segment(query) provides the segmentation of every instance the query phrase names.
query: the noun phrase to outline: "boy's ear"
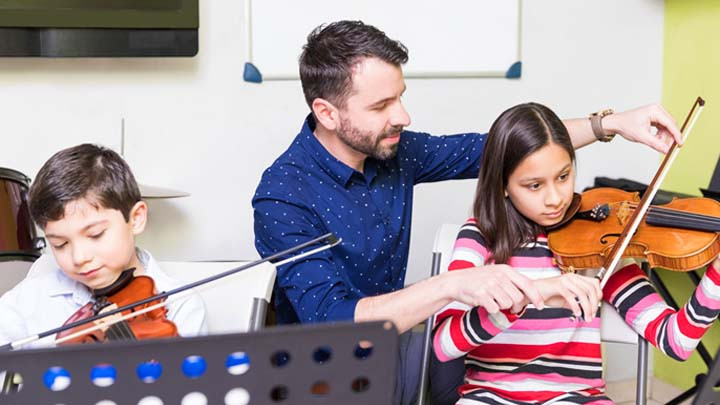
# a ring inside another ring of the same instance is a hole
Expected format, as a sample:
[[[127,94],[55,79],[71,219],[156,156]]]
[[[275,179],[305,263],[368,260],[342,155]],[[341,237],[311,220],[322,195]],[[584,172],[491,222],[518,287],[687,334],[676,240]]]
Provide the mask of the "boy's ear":
[[[146,227],[148,210],[147,203],[143,201],[138,201],[132,208],[130,212],[129,219],[129,223],[131,224],[133,233],[134,235],[138,235],[142,233]]]
[[[334,131],[340,127],[340,120],[338,108],[328,101],[321,98],[317,98],[313,100],[312,106],[312,110],[316,119],[317,123],[329,130]]]

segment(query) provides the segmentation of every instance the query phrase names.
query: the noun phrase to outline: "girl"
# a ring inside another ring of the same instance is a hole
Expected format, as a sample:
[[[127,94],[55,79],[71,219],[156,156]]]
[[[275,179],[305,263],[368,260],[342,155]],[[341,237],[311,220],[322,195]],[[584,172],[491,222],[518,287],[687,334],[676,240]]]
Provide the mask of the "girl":
[[[600,319],[595,316],[601,297],[616,308],[629,325],[667,355],[680,360],[687,359],[707,329],[717,317],[720,307],[720,258],[711,264],[693,296],[680,311],[674,311],[663,302],[639,267],[630,260],[612,276],[601,292],[597,279],[573,274],[563,274],[554,264],[543,229],[562,220],[572,199],[575,173],[575,155],[569,136],[561,120],[546,107],[533,103],[517,105],[504,112],[493,124],[485,147],[473,210],[474,217],[461,228],[455,245],[449,270],[477,267],[493,263],[506,263],[533,280],[549,306],[540,311],[531,305],[490,314],[481,307],[472,308],[458,302],[450,303],[437,316],[433,348],[440,361],[446,361],[465,356],[466,372],[458,404],[613,404],[604,393],[600,339]],[[585,319],[576,318],[584,313]]]

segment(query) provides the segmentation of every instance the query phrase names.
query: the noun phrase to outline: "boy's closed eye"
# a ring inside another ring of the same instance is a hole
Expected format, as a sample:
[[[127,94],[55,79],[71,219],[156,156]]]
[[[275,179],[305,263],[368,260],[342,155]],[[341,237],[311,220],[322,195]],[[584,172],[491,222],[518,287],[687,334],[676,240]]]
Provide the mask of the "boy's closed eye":
[[[98,239],[102,237],[104,235],[105,231],[104,229],[101,231],[89,234],[88,237],[92,238],[93,239]]]
[[[53,244],[52,243],[52,247],[57,250],[59,250],[63,248],[67,245],[67,242],[61,242],[63,243]]]

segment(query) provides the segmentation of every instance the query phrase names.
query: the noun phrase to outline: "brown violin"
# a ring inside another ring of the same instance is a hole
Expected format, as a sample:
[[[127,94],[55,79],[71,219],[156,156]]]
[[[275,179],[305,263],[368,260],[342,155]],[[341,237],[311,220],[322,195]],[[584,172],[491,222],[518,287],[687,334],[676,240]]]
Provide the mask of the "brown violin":
[[[107,340],[137,340],[178,336],[177,326],[166,318],[167,307],[159,307],[125,320],[117,321],[111,316],[87,323],[59,332],[56,336],[56,340],[62,344],[86,343],[103,342]],[[133,276],[134,268],[122,272],[118,280],[108,287],[93,291],[94,300],[86,304],[77,311],[66,321],[64,325],[72,324],[133,303],[141,302],[156,294],[155,286],[152,278],[145,276]],[[116,318],[133,313],[157,304],[164,300],[159,299],[131,307],[113,316]],[[103,323],[107,325],[100,328],[92,328]],[[87,329],[88,333],[80,333]]]
[[[713,261],[720,252],[720,201],[699,197],[676,199],[665,205],[651,205],[621,257],[646,258],[651,267],[660,267],[675,271],[690,271],[704,266]],[[578,270],[602,267],[639,203],[639,194],[612,188],[596,188],[582,193],[579,206],[573,216],[573,220],[558,228],[549,232],[548,243],[560,268],[564,270]]]
[[[661,207],[650,205],[679,151],[677,141],[673,143],[641,200],[635,195],[612,189],[592,190],[574,199],[562,222],[549,230],[548,245],[553,252],[560,267],[567,269],[600,268],[595,277],[599,279],[601,288],[605,285],[623,257],[646,257],[652,266],[660,266],[680,271],[686,271],[701,267],[716,258],[719,252],[717,223],[718,209],[715,201],[701,198],[676,200]],[[680,130],[683,141],[689,135],[705,104],[702,98],[698,96]]]

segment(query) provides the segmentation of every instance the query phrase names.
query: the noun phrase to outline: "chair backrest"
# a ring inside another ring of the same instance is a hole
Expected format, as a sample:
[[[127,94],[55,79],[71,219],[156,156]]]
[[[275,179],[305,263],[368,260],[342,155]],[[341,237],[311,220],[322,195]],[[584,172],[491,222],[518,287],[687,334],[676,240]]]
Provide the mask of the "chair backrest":
[[[602,310],[601,333],[601,340],[605,342],[610,342],[638,344],[638,335],[621,317],[616,311],[614,307],[603,302]],[[460,229],[461,225],[457,224],[450,224],[446,223],[441,225],[437,231],[433,249],[433,253],[440,253],[440,266],[439,270],[441,273],[447,271],[450,261],[455,240]]]
[[[14,261],[0,261],[0,273],[3,277],[0,277],[0,296],[11,289],[26,277],[29,269],[32,265],[32,262],[28,261]]]
[[[239,332],[244,332],[257,329],[264,321],[264,314],[271,296],[276,273],[275,266],[269,263],[262,264],[196,288],[196,291],[204,301],[206,308],[208,331],[213,334]],[[170,276],[184,282],[190,282],[205,278],[240,266],[248,262],[193,262],[159,261],[159,266]],[[263,304],[258,308],[258,303]]]

